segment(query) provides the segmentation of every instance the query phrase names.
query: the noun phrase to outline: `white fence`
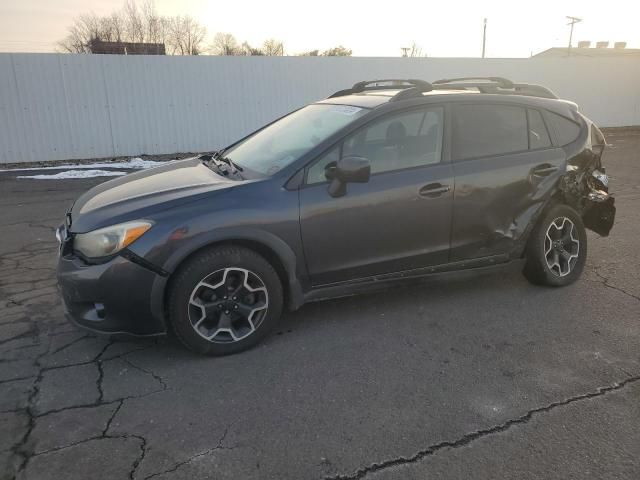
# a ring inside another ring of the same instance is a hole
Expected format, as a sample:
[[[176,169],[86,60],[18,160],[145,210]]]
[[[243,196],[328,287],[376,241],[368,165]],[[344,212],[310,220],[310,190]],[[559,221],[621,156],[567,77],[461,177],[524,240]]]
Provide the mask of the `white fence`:
[[[219,148],[286,112],[364,79],[396,77],[432,79],[474,75],[497,76],[546,85],[562,97],[576,101],[584,112],[602,126],[640,125],[640,60],[631,58],[462,59],[426,58],[274,57],[186,57],[44,54],[0,54],[0,163],[107,157],[113,156],[205,151]]]

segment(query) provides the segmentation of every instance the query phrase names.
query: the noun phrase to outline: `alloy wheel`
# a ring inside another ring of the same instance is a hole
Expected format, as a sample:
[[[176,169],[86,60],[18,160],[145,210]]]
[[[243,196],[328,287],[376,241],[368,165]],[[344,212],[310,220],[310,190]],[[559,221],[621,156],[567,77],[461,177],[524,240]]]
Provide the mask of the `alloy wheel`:
[[[210,342],[219,343],[231,343],[239,341],[251,335],[261,324],[267,313],[269,300],[266,286],[262,279],[254,272],[238,267],[230,267],[210,273],[198,283],[193,290],[188,303],[189,320],[194,330],[201,336]]]
[[[577,230],[573,222],[568,217],[557,217],[549,226],[546,232],[544,243],[545,260],[549,269],[557,276],[563,277],[570,274],[578,260],[580,248],[580,242],[576,236]]]

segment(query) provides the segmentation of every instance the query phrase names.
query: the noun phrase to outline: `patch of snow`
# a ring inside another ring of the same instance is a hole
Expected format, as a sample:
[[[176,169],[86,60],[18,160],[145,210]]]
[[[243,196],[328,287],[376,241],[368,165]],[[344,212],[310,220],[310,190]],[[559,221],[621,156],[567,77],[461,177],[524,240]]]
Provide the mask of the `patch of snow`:
[[[18,176],[15,178],[27,179],[50,180],[69,179],[90,178],[94,177],[117,176],[122,176],[127,174],[128,172],[100,170],[89,170],[85,169],[83,170],[72,170],[60,172],[56,174],[42,174],[27,176]]]
[[[145,169],[172,163],[175,161],[160,161],[146,160],[136,157],[127,161],[117,162],[106,162],[83,164],[68,164],[45,167],[32,167],[20,169],[10,169],[0,170],[0,172],[8,171],[12,172],[44,170],[84,169],[97,169],[106,168],[129,169]]]

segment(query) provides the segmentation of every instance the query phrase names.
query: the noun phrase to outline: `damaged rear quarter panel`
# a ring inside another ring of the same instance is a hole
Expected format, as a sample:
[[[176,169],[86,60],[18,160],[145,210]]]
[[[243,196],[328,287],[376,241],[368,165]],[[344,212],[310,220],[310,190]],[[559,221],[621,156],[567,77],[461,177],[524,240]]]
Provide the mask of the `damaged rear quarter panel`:
[[[566,170],[566,155],[563,149],[554,147],[546,149],[454,162],[454,168],[456,183],[454,194],[454,205],[452,229],[452,245],[450,261],[478,258],[512,252],[517,248],[528,233],[531,225],[556,191],[560,179]],[[540,167],[547,167],[554,171],[544,175],[538,175],[535,170]]]
[[[588,137],[580,149],[576,147],[566,148],[568,157],[566,173],[562,178],[558,187],[563,201],[577,210],[583,218],[585,227],[603,236],[608,236],[613,226],[616,211],[614,198],[609,192],[609,180],[605,169],[602,164],[602,156],[606,143],[603,134],[588,118],[582,117],[588,128]]]
[[[601,157],[605,142],[603,135],[589,119],[578,113],[575,106],[567,106],[566,111],[555,113],[573,117],[581,127],[579,136],[567,146],[561,146],[558,138],[550,128],[554,146],[549,148],[453,162],[455,182],[450,261],[456,261],[505,254],[515,257],[522,255],[529,235],[541,214],[550,203],[556,201],[570,205],[578,211],[583,218],[586,227],[605,237],[612,228],[615,215],[614,199],[608,193],[607,179],[601,164]],[[540,175],[535,170],[547,167],[551,169],[551,173]]]

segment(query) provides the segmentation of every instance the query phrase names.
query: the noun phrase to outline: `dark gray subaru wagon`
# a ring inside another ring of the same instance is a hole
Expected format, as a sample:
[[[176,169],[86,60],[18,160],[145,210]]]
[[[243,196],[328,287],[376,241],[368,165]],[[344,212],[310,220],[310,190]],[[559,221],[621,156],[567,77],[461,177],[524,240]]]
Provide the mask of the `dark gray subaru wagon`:
[[[381,80],[361,82],[281,118],[222,150],[119,178],[92,188],[75,202],[57,233],[61,246],[57,275],[68,316],[81,326],[100,332],[157,335],[172,330],[187,347],[202,354],[230,354],[253,346],[275,326],[284,308],[297,309],[307,301],[358,292],[369,286],[448,271],[485,267],[524,259],[524,276],[538,285],[565,286],[579,278],[587,255],[586,227],[606,237],[612,227],[616,211],[601,158],[605,143],[602,132],[570,102],[558,99],[548,88],[495,77],[440,80],[432,83],[419,80]]]

